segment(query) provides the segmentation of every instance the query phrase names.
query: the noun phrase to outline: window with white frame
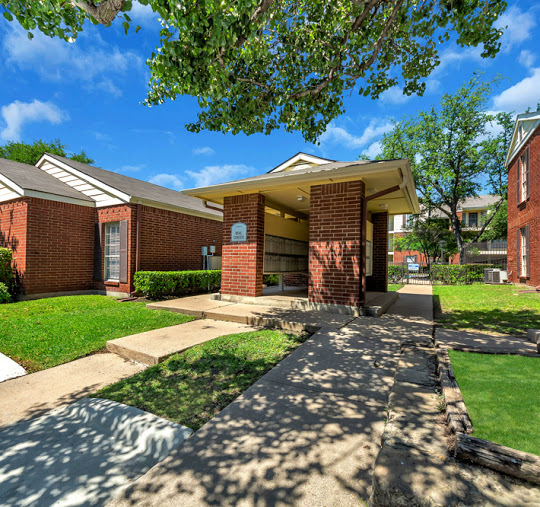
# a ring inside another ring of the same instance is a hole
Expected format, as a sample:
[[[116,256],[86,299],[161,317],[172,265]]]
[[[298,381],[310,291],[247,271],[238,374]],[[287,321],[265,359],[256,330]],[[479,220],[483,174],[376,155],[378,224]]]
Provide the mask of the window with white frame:
[[[106,223],[104,234],[105,238],[104,245],[104,274],[105,280],[115,281],[119,281],[120,265],[120,222],[115,222],[113,223]]]
[[[528,273],[528,241],[527,228],[525,227],[520,229],[520,234],[521,238],[520,243],[520,276],[522,277],[526,277]]]
[[[521,183],[520,190],[520,202],[524,202],[527,198],[528,180],[528,154],[527,149],[520,159],[520,179]]]
[[[393,231],[394,231],[395,223],[394,219],[394,215],[389,215],[389,226],[388,228],[390,232]]]
[[[468,222],[469,227],[474,228],[478,227],[478,213],[476,212],[469,212],[468,214],[469,224]]]

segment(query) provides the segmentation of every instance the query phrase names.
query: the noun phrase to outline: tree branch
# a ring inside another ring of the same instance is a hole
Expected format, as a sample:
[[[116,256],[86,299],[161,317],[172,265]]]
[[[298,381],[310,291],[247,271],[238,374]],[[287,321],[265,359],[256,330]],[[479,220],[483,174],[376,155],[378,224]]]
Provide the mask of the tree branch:
[[[79,0],[72,0],[70,4],[82,10],[91,16],[97,21],[102,24],[107,25],[111,23],[124,6],[125,0],[102,0],[97,6],[91,1],[88,2]]]

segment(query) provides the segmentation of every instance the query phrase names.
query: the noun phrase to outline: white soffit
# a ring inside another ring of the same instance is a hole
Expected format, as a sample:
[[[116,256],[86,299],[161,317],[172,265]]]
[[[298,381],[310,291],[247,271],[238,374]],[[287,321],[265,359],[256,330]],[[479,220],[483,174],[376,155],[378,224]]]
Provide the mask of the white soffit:
[[[36,166],[69,186],[94,200],[97,207],[102,207],[126,203],[130,202],[130,196],[99,181],[45,154],[41,157]]]
[[[506,159],[505,164],[508,167],[517,154],[527,142],[536,129],[540,124],[540,113],[538,110],[537,112],[518,115],[515,125],[510,145]]]
[[[0,202],[4,202],[24,196],[24,190],[17,185],[6,177],[0,174]]]
[[[330,163],[335,161],[303,153],[298,153],[298,154],[289,159],[270,171],[268,172],[272,173],[295,170],[296,169],[303,169],[312,166],[316,165],[320,165]]]

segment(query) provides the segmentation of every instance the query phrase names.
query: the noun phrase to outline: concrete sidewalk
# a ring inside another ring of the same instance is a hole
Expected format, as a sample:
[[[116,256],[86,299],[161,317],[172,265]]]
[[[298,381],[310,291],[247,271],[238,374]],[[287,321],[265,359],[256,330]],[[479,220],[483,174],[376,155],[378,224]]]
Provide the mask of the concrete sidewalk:
[[[41,416],[53,409],[76,401],[105,386],[138,373],[144,369],[144,365],[123,359],[114,354],[107,353],[92,355],[58,366],[0,383],[0,428],[24,419]]]
[[[196,433],[169,457],[138,480],[112,503],[116,505],[216,505],[272,505],[276,504],[315,505],[357,505],[369,498],[374,464],[379,451],[384,424],[388,394],[392,385],[402,340],[431,340],[431,327],[426,318],[430,312],[421,308],[432,301],[426,294],[412,294],[402,309],[410,321],[401,321],[397,314],[384,318],[359,317],[341,328],[323,328],[319,331]]]

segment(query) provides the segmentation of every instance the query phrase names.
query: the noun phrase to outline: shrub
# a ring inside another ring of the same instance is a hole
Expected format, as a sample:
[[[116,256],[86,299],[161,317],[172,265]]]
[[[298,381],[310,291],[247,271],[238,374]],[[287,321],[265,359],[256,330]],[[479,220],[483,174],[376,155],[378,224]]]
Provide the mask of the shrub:
[[[12,297],[8,289],[8,286],[4,283],[0,282],[0,304],[9,303],[13,302],[12,301]]]
[[[140,271],[134,274],[134,283],[136,291],[143,294],[147,297],[154,299],[160,299],[171,296],[180,296],[214,291],[218,290],[221,284],[221,270],[203,270],[199,271]]]
[[[0,248],[0,282],[6,286],[9,293],[13,295],[15,291],[15,278],[13,273],[12,262],[13,256],[12,251],[6,248]]]
[[[431,277],[432,281],[436,281],[446,285],[465,285],[484,281],[484,269],[490,269],[500,267],[490,264],[478,264],[456,265],[445,265],[433,264],[431,267]]]
[[[408,269],[407,265],[399,264],[389,264],[388,267],[388,279],[389,283],[394,283],[402,281],[402,279],[407,277]]]
[[[263,284],[267,285],[268,286],[275,286],[279,284],[279,275],[277,274],[270,274],[268,275],[263,275]]]

